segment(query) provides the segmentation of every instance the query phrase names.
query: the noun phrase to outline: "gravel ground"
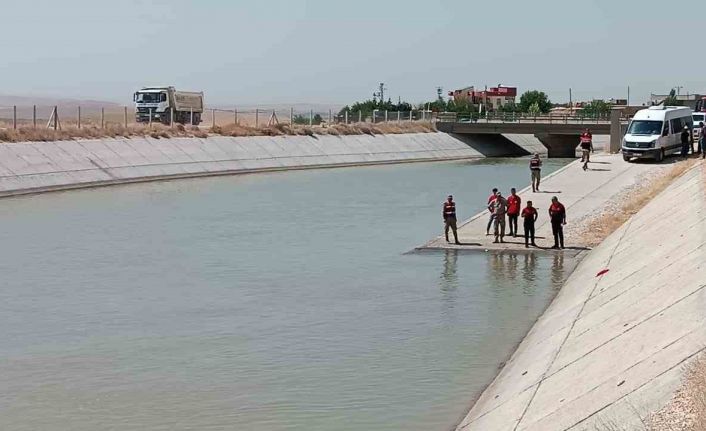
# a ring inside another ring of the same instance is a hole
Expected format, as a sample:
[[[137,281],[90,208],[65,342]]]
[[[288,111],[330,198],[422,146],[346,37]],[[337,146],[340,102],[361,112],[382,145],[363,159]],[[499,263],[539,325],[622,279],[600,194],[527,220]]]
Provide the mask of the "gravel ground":
[[[626,210],[634,199],[642,193],[650,193],[652,188],[662,179],[668,176],[678,164],[670,163],[668,164],[655,164],[654,169],[637,177],[632,185],[617,191],[609,200],[606,205],[578,219],[570,220],[564,230],[565,236],[568,242],[582,243],[592,247],[596,246],[616,228],[621,225],[631,214]]]

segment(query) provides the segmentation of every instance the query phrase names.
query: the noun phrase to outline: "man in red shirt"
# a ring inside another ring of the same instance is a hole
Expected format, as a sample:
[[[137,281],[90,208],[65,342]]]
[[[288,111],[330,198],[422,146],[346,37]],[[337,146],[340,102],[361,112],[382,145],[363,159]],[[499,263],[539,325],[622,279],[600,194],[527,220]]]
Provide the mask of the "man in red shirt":
[[[509,224],[509,236],[516,237],[518,233],[518,218],[520,214],[521,204],[521,199],[516,193],[516,189],[511,187],[511,193],[507,200],[508,206],[507,213]]]
[[[566,211],[564,206],[559,202],[557,197],[555,195],[551,200],[551,204],[548,210],[552,227],[552,231],[555,243],[552,249],[564,249],[563,227],[566,223]]]
[[[527,205],[522,211],[521,215],[524,221],[523,226],[524,224],[525,247],[528,248],[531,241],[531,245],[536,247],[535,240],[535,223],[538,217],[538,212],[533,206],[532,201],[527,201]]]
[[[493,223],[495,219],[494,213],[492,207],[493,202],[495,201],[498,190],[497,188],[493,188],[492,193],[488,199],[487,203],[487,207],[490,213],[489,221],[488,222],[486,231],[486,235],[490,235],[490,229],[493,225]]]

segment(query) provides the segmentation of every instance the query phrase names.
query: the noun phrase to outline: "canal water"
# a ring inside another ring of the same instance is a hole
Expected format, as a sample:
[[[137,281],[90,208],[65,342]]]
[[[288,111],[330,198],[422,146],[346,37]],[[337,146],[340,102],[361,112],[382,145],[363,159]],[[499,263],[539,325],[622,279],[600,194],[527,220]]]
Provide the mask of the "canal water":
[[[482,210],[491,186],[523,188],[528,182],[527,160],[493,160],[320,170],[162,182],[0,200],[0,429],[17,430],[420,430],[446,430],[456,424],[540,314],[571,269],[571,262],[551,257],[440,253],[404,254],[441,231],[441,204],[448,193],[455,194],[461,219]],[[545,173],[564,165],[565,161],[545,162]]]

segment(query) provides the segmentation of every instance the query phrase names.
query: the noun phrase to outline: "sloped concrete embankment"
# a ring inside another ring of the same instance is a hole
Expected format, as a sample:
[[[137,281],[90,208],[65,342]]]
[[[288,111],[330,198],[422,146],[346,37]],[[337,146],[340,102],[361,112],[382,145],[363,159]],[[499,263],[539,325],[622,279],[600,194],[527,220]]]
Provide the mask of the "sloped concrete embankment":
[[[16,143],[0,144],[0,196],[143,181],[281,170],[406,162],[479,158],[484,156],[458,140],[444,133],[420,133],[399,135],[323,136],[235,137],[183,138],[160,139],[144,138]]]
[[[699,165],[679,178],[588,255],[575,270],[550,306],[534,326],[495,380],[485,391],[458,428],[462,430],[542,430],[589,430],[644,429],[641,420],[667,403],[679,383],[686,364],[704,350],[706,343],[706,274],[704,245],[706,238],[706,201],[703,188],[704,181],[703,166]]]

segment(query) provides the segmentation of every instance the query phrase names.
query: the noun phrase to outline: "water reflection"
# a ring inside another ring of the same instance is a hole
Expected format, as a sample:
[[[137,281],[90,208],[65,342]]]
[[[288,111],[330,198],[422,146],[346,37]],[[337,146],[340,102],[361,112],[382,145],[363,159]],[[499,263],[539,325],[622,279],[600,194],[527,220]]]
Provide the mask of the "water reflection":
[[[458,285],[457,262],[458,258],[458,254],[456,250],[446,250],[444,256],[444,264],[442,273],[440,278],[441,282],[441,288],[442,292],[449,292],[457,289]]]
[[[487,276],[492,287],[500,289],[510,286],[521,286],[524,294],[533,295],[537,288],[544,284],[540,278],[544,278],[548,276],[553,286],[561,286],[565,279],[570,269],[565,267],[563,252],[552,255],[552,264],[549,273],[543,272],[541,276],[537,269],[539,259],[551,259],[547,257],[539,257],[534,253],[494,253],[488,255],[488,271]]]

